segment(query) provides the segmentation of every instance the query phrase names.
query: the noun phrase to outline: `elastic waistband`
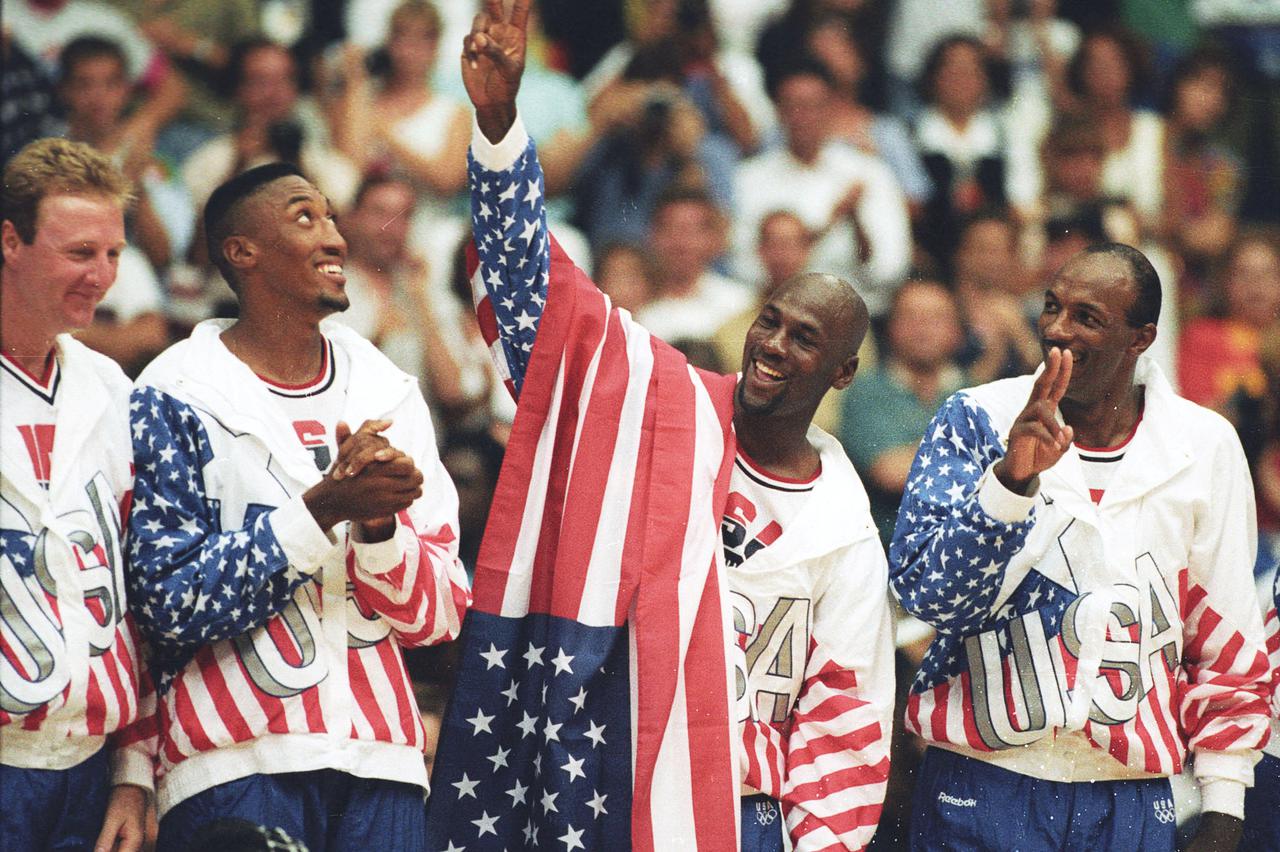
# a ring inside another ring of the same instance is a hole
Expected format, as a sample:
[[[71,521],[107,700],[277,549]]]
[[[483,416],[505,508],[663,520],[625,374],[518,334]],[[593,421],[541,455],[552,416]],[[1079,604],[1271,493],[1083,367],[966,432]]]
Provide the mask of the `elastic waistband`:
[[[22,729],[13,723],[0,727],[0,763],[21,768],[61,770],[71,768],[84,762],[103,749],[107,738],[99,735],[66,736],[65,732],[42,729],[31,731]]]

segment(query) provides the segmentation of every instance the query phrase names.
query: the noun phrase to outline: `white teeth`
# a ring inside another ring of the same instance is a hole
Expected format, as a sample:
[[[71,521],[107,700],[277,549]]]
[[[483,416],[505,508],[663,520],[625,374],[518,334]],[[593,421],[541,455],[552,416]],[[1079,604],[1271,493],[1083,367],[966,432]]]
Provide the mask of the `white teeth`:
[[[329,274],[342,275],[343,269],[341,265],[334,263],[328,263],[326,264],[320,264],[319,269],[324,273]]]
[[[768,367],[756,360],[755,364],[757,371],[772,379],[783,379],[785,375]]]

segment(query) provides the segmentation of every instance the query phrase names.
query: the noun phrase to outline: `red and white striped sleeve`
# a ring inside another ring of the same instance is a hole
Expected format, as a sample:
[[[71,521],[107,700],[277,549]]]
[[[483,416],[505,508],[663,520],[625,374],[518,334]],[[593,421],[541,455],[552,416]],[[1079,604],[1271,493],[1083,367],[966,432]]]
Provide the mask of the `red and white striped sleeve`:
[[[1271,716],[1273,720],[1273,730],[1272,737],[1275,738],[1276,722],[1280,722],[1280,569],[1275,575],[1269,604],[1266,608],[1264,628],[1270,673],[1270,690],[1269,695]]]
[[[392,416],[393,424],[385,433],[392,444],[412,455],[424,478],[422,494],[407,510],[398,514],[395,534],[385,542],[363,543],[352,537],[347,559],[348,577],[358,601],[387,620],[402,646],[415,647],[456,639],[471,598],[470,585],[458,555],[458,500],[456,491],[438,456],[428,411],[420,396],[416,396]]]
[[[1269,733],[1269,705],[1272,676],[1260,610],[1255,595],[1240,592],[1253,587],[1252,571],[1257,541],[1254,501],[1248,467],[1234,431],[1223,421],[1223,437],[1213,449],[1213,487],[1197,505],[1196,532],[1190,548],[1182,600],[1184,624],[1183,666],[1188,681],[1179,696],[1179,722],[1194,756],[1195,776],[1200,785],[1204,809],[1243,817],[1244,789],[1252,783],[1254,761]]]
[[[816,590],[811,646],[803,687],[793,710],[787,745],[786,775],[781,800],[791,838],[796,851],[862,849],[870,843],[879,821],[888,778],[894,692],[893,639],[885,555],[870,523],[866,535],[846,549],[823,576],[824,589]]]
[[[145,656],[145,648],[131,613],[126,613],[121,631],[127,633],[132,649],[138,649],[134,660],[137,674],[135,680],[138,694],[137,717],[129,724],[113,733],[109,739],[111,749],[112,785],[130,784],[154,792],[154,777],[158,754],[159,730],[156,694]]]

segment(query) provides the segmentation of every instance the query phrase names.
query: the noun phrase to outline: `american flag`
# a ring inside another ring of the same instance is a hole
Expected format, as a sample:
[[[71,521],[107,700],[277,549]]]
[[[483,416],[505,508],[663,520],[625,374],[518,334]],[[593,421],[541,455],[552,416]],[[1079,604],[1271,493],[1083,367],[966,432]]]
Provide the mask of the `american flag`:
[[[530,142],[509,169],[495,172],[471,161],[475,246],[470,269],[481,323],[520,404],[477,566],[474,605],[463,627],[463,668],[441,735],[428,813],[428,849],[736,849],[737,789],[724,582],[716,563],[719,517],[733,455],[730,426],[733,379],[697,373],[675,352],[629,321],[547,240],[540,168]]]

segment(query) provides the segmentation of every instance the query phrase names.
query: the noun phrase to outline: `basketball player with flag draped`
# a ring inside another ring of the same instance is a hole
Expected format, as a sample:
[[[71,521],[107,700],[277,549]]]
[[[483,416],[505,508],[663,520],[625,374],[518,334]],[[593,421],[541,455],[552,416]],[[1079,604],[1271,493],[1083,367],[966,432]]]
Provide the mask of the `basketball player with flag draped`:
[[[945,849],[949,838],[964,837],[985,849],[1174,849],[1177,822],[1169,781],[1191,760],[1204,808],[1190,850],[1232,850],[1240,840],[1245,792],[1267,734],[1270,668],[1252,572],[1256,549],[1255,508],[1247,464],[1235,431],[1223,418],[1178,396],[1146,351],[1156,337],[1162,286],[1149,261],[1134,248],[1111,242],[1078,253],[1047,283],[1038,328],[1046,360],[1041,372],[960,391],[945,402],[927,431],[912,468],[890,551],[894,588],[905,608],[938,630],[909,696],[906,725],[930,744],[916,784],[911,848]]]
[[[700,372],[617,309],[573,265],[547,232],[541,168],[514,105],[523,66],[529,0],[517,0],[508,16],[490,0],[465,43],[461,70],[478,118],[470,165],[475,252],[471,269],[480,320],[519,407],[478,565],[458,684],[441,738],[428,817],[430,849],[532,848],[737,850],[749,849],[859,849],[869,843],[878,821],[887,773],[893,674],[886,566],[861,484],[836,442],[809,423],[824,393],[851,383],[868,314],[851,286],[829,275],[805,274],[779,287],[747,334],[741,378]]]
[[[138,654],[139,636],[125,605],[123,536],[133,485],[133,461],[127,416],[129,382],[115,362],[86,348],[67,333],[90,326],[96,306],[115,281],[119,256],[125,244],[124,211],[130,199],[129,183],[108,160],[85,144],[45,138],[29,144],[6,164],[0,207],[3,264],[0,268],[0,471],[0,784],[0,845],[15,852],[55,849],[139,849],[143,839],[143,818],[153,774],[154,696]]]

